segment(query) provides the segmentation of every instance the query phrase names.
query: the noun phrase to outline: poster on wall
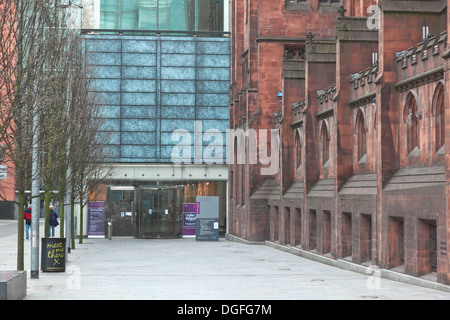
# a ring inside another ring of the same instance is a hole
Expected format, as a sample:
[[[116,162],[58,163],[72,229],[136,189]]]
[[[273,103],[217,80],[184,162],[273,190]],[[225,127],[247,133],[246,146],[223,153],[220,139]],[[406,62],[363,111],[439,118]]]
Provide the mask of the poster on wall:
[[[219,240],[219,196],[196,196],[197,207],[198,213],[196,217],[196,240],[200,240],[215,241]]]
[[[196,222],[197,208],[197,204],[195,203],[184,203],[182,204],[183,216],[183,223],[182,228],[183,236],[192,236],[192,237],[196,235]]]
[[[93,238],[98,237],[102,238],[105,237],[105,201],[98,201],[96,202],[89,202],[88,209],[88,237]]]

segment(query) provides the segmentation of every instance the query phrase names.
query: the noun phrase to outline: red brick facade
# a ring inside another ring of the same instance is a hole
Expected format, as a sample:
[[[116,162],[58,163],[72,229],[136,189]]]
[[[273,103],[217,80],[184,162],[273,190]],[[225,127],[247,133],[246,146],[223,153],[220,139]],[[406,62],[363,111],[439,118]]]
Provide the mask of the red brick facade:
[[[230,128],[256,132],[257,142],[250,133],[245,140],[245,163],[236,162],[229,167],[229,234],[252,241],[268,240],[335,258],[345,258],[357,263],[395,270],[418,277],[426,275],[441,283],[450,284],[449,259],[447,245],[450,235],[450,141],[449,83],[450,79],[447,30],[450,19],[447,14],[447,1],[344,1],[340,2],[312,0],[304,1],[232,0],[232,67],[230,101]],[[271,150],[270,129],[279,129],[279,170],[273,175],[261,174],[261,169],[269,166],[258,160],[264,156],[255,145],[261,146],[261,128],[268,131],[267,157]]]

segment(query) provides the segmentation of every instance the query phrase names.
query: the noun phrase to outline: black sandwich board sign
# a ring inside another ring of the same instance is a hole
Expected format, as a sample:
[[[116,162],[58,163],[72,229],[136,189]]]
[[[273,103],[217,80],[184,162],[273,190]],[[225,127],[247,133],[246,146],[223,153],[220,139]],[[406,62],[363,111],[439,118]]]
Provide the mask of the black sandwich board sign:
[[[41,270],[45,272],[65,272],[66,256],[66,238],[42,238],[41,263]]]

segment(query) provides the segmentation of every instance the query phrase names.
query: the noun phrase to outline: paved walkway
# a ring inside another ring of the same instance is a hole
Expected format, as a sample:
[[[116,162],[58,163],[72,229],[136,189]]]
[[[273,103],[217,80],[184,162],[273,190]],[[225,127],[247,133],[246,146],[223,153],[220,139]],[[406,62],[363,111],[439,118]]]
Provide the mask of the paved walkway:
[[[263,245],[248,245],[222,239],[214,242],[200,242],[193,239],[155,240],[142,240],[127,238],[113,238],[112,240],[102,239],[85,239],[83,244],[78,244],[69,256],[65,273],[40,272],[39,279],[30,279],[28,271],[27,290],[26,300],[46,299],[89,300],[115,299],[213,300],[312,300],[336,299],[345,300],[383,300],[396,299],[407,300],[426,299],[435,300],[450,299],[450,293],[361,274],[326,265]],[[17,222],[0,220],[0,270],[15,270],[16,266],[17,237],[16,232]],[[25,268],[29,271],[30,259],[30,240],[25,240]]]

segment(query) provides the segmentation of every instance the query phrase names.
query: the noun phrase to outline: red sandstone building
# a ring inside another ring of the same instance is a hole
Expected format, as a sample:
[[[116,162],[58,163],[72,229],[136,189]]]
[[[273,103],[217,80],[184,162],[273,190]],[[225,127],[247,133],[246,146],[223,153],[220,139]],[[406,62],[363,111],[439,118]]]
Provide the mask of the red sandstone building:
[[[450,238],[450,134],[449,86],[450,78],[447,30],[450,20],[447,0],[425,1],[362,1],[289,0],[281,1],[259,0],[232,0],[232,65],[230,101],[230,129],[279,129],[280,140],[278,173],[271,175],[261,175],[262,162],[248,161],[255,158],[252,135],[245,138],[245,163],[234,162],[229,168],[229,206],[228,235],[251,241],[269,241],[336,259],[346,259],[358,264],[373,265],[418,277],[425,276],[443,284],[450,284],[450,269],[447,243]]]

